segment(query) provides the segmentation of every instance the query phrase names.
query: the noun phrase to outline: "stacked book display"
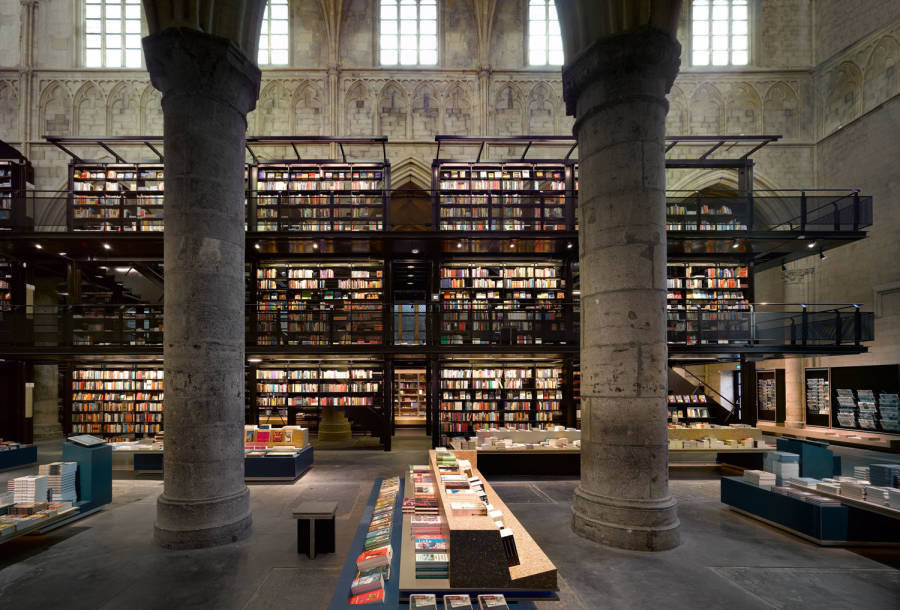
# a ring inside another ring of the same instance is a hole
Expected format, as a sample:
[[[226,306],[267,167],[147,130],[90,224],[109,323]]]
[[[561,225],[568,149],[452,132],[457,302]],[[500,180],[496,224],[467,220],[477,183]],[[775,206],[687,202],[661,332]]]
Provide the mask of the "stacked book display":
[[[164,381],[162,369],[111,365],[104,367],[79,367],[72,370],[72,391],[71,395],[72,431],[77,434],[89,434],[102,436],[107,440],[132,440],[136,436],[153,435],[161,433],[163,429],[164,401]]]
[[[164,166],[157,164],[103,164],[85,165],[77,164],[72,166],[71,186],[73,194],[70,210],[70,220],[72,231],[114,231],[157,232],[163,230]]]
[[[29,475],[8,480],[8,490],[14,494],[14,500],[15,504],[24,503],[46,502],[48,499],[48,477],[45,475]]]
[[[800,477],[799,469],[799,465],[800,458],[798,454],[781,451],[774,452],[766,453],[764,459],[764,467],[765,471],[773,474],[781,480],[788,480]]]
[[[749,311],[750,272],[747,266],[723,264],[694,265],[683,263],[667,263],[667,329],[669,342],[690,345],[714,342],[725,343],[750,340]]]
[[[393,557],[393,550],[390,542],[392,530],[394,513],[400,482],[398,477],[382,480],[362,550],[356,560],[357,574],[351,584],[348,599],[348,604],[355,605],[384,602],[385,597],[385,582],[391,579],[391,561]]]
[[[76,478],[77,470],[78,466],[77,462],[54,462],[52,463],[39,466],[39,474],[47,476],[49,491],[50,489],[50,500],[57,502],[69,502],[74,503],[77,501]]]

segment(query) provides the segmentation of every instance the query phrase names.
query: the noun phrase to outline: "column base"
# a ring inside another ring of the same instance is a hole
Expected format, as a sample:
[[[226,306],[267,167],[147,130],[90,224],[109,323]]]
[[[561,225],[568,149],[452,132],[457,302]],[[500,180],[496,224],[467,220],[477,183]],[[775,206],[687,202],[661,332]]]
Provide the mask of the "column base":
[[[318,428],[317,437],[319,441],[348,441],[352,440],[352,433],[351,424],[348,418],[342,412],[334,410],[327,410],[323,412]]]
[[[231,543],[247,538],[251,532],[252,519],[249,506],[249,490],[245,487],[240,493],[230,496],[200,500],[175,500],[167,498],[162,493],[157,499],[157,520],[154,526],[154,538],[159,545],[168,549],[176,550],[199,549]]]
[[[640,551],[660,551],[675,548],[680,544],[679,522],[676,512],[676,501],[670,496],[664,499],[647,501],[619,499],[600,496],[587,491],[580,486],[575,491],[572,512],[572,529],[578,535],[598,543],[617,548]]]

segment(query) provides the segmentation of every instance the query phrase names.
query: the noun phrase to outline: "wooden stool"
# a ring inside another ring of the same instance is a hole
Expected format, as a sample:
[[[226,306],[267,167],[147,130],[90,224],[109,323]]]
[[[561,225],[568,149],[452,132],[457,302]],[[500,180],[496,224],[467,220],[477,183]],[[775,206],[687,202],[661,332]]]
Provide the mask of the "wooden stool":
[[[293,516],[297,521],[297,531],[298,553],[306,553],[311,560],[318,554],[335,553],[335,516],[338,502],[304,502],[295,507],[293,511]]]

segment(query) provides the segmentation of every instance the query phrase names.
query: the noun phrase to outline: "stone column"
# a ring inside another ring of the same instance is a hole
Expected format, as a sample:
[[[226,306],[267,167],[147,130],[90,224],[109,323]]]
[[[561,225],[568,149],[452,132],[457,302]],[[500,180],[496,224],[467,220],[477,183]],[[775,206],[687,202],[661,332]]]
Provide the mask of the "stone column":
[[[580,170],[580,247],[582,302],[581,366],[582,374],[582,424],[581,480],[573,502],[573,529],[580,535],[611,546],[636,550],[663,550],[679,545],[679,526],[675,501],[668,491],[666,293],[665,170],[664,149],[665,121],[668,105],[665,97],[678,71],[680,46],[671,36],[653,27],[642,26],[625,33],[598,39],[563,68],[564,95],[569,113],[576,116],[574,131],[578,141]]]
[[[165,275],[164,317],[165,423],[164,492],[158,497],[155,536],[160,545],[170,548],[198,548],[236,541],[250,534],[249,492],[244,482],[243,449],[244,399],[244,181],[246,114],[254,108],[259,89],[260,71],[232,41],[186,28],[168,28],[144,39],[144,49],[152,84],[163,93],[165,175],[166,179],[164,253]]]
[[[786,358],[785,363],[785,426],[802,426],[805,422],[805,406],[804,392],[805,386],[804,363],[803,358]],[[784,284],[784,302],[801,304],[808,302],[807,291],[807,280],[814,271],[814,268],[790,269],[781,273]],[[799,311],[799,307],[792,307],[791,310]]]

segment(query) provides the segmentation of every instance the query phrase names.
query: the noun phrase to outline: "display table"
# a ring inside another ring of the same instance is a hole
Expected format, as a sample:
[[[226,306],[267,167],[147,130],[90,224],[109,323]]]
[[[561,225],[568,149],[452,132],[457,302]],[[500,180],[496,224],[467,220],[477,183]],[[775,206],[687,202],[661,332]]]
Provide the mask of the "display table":
[[[576,476],[580,474],[580,449],[568,448],[563,449],[555,448],[545,448],[523,449],[515,448],[511,449],[477,449],[479,468],[480,473],[487,475],[543,475]]]
[[[736,477],[723,477],[721,483],[721,501],[738,512],[789,532],[823,546],[881,545],[892,546],[900,544],[900,531],[896,519],[868,509],[842,505],[821,506],[759,487]]]
[[[0,451],[0,471],[24,467],[36,464],[37,460],[37,447],[33,445],[25,447]]]
[[[293,481],[297,479],[310,469],[314,460],[314,450],[312,446],[307,446],[294,456],[273,456],[269,455],[257,457],[246,456],[244,461],[245,465],[245,481]]]
[[[67,462],[78,462],[78,468],[77,473],[78,505],[82,516],[99,509],[102,506],[112,501],[112,449],[110,445],[104,444],[91,447],[85,447],[68,441],[63,444],[62,461]]]
[[[2,544],[16,538],[26,535],[54,529],[60,525],[74,519],[79,513],[79,508],[75,506],[49,517],[39,520],[25,527],[15,529],[14,531],[8,531],[4,533],[0,533],[0,544]]]

